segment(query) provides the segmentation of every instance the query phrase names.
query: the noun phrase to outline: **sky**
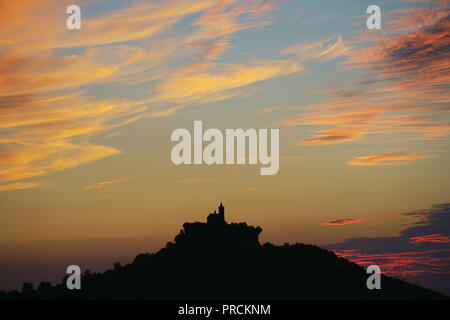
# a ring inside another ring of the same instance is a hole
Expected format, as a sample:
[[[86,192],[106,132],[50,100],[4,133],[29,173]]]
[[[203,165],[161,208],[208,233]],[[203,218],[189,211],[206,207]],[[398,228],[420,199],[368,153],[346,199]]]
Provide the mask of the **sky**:
[[[175,1],[25,0],[0,2],[0,289],[18,289],[23,281],[61,280],[66,266],[73,263],[98,272],[118,261],[127,263],[140,252],[154,252],[173,239],[186,221],[201,221],[223,201],[227,220],[262,226],[261,241],[279,244],[301,242],[321,245],[363,264],[376,259],[382,271],[450,293],[450,230],[448,222],[450,195],[449,109],[450,39],[449,0],[362,1],[291,1],[181,0]],[[261,176],[258,165],[174,165],[171,160],[171,132],[182,127],[192,132],[195,120],[203,121],[203,128],[278,128],[280,132],[280,167],[277,175]],[[366,8],[373,3],[381,7],[382,29],[368,30]],[[81,9],[81,30],[68,30],[66,7],[76,3]],[[393,268],[388,257],[392,253],[406,257],[403,265]],[[420,259],[433,258],[435,265],[418,265],[414,259],[420,252]]]

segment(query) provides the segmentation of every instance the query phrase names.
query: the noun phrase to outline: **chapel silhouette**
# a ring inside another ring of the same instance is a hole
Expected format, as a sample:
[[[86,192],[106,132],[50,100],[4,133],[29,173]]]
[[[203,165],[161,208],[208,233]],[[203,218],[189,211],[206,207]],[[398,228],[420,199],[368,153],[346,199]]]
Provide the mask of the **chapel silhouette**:
[[[219,210],[218,214],[216,211],[216,209],[212,214],[211,212],[207,218],[207,222],[208,224],[217,225],[225,224],[225,213],[224,211],[225,209],[221,201],[220,204],[218,208]]]
[[[248,226],[246,223],[227,223],[225,220],[225,208],[221,202],[217,210],[207,216],[207,222],[187,222],[183,224],[183,228],[175,238],[175,243],[180,246],[203,248],[207,247],[212,248],[243,248],[256,247],[260,246],[259,239],[259,235],[263,230],[259,227]]]

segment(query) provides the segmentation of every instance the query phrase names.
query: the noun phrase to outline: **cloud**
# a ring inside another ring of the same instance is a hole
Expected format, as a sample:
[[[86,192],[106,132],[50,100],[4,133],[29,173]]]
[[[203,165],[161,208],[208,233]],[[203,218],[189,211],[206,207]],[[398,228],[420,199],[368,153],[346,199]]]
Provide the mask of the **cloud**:
[[[187,39],[190,47],[197,51],[194,60],[207,61],[217,60],[230,46],[230,35],[242,30],[262,27],[270,24],[274,21],[267,15],[272,11],[276,10],[279,6],[276,1],[251,0],[246,2],[238,1],[219,1],[191,24],[199,30]],[[192,62],[187,65],[196,64],[196,62]]]
[[[430,234],[432,235],[428,235],[413,237],[410,238],[410,243],[422,243],[426,242],[439,243],[450,243],[450,236],[446,236],[442,234]]]
[[[158,118],[167,117],[192,104],[212,102],[252,94],[248,86],[270,79],[292,75],[304,70],[303,62],[313,59],[328,61],[345,53],[347,46],[341,37],[327,39],[311,44],[301,44],[288,48],[276,59],[252,59],[231,64],[222,62],[221,57],[231,46],[232,36],[242,30],[261,28],[275,22],[270,14],[280,7],[279,2],[258,0],[242,1],[191,0],[150,2],[146,1],[134,1],[118,9],[89,15],[92,3],[82,3],[84,14],[82,29],[75,32],[65,29],[65,3],[55,0],[43,0],[39,4],[31,0],[1,3],[0,18],[0,129],[4,134],[0,139],[0,185],[50,174],[121,153],[117,148],[91,142],[96,138],[143,118]],[[115,87],[126,88],[135,84],[144,84],[146,96],[135,102],[133,98],[117,97],[118,93],[106,98],[89,92],[94,85],[102,91],[116,92]],[[187,21],[186,16],[191,18],[184,28],[178,28],[180,21]]]
[[[102,189],[104,186],[112,184],[116,184],[130,179],[134,179],[136,177],[123,177],[125,178],[115,179],[110,180],[94,183],[96,184],[89,185],[85,187],[85,190],[95,190]]]
[[[120,9],[84,16],[81,30],[73,33],[64,27],[65,3],[55,0],[3,2],[0,8],[0,128],[3,134],[0,140],[0,185],[37,177],[68,169],[120,153],[116,147],[93,143],[93,139],[143,118],[167,117],[194,103],[205,103],[252,94],[251,85],[275,78],[293,75],[305,70],[306,61],[330,61],[339,57],[346,58],[341,63],[343,68],[358,68],[366,70],[370,80],[334,88],[330,93],[336,100],[308,106],[311,112],[282,121],[282,125],[317,125],[337,126],[322,130],[299,144],[329,144],[355,141],[370,133],[418,133],[417,139],[437,139],[450,133],[450,125],[446,119],[448,108],[446,65],[448,61],[448,39],[445,35],[448,19],[443,9],[434,7],[397,11],[389,23],[396,35],[358,43],[356,39],[345,41],[339,36],[310,43],[295,44],[284,49],[276,59],[251,59],[230,64],[222,62],[221,58],[232,45],[231,40],[238,31],[264,27],[274,22],[270,14],[281,6],[277,1],[235,1],[191,0],[150,2],[134,1]],[[115,95],[107,98],[95,97],[87,92],[94,85],[113,93],[115,86],[125,88],[137,83],[145,84],[147,96],[137,101]],[[420,28],[411,28],[410,23],[420,15]],[[191,17],[185,28],[176,27]],[[89,11],[91,3],[82,4]],[[400,28],[407,25],[408,33]]]
[[[271,22],[264,16],[275,8],[274,2],[252,1],[242,4],[238,1],[187,0],[151,2],[145,1],[135,1],[119,9],[96,14],[84,14],[81,30],[75,32],[65,29],[65,3],[55,0],[39,1],[26,0],[18,2],[2,2],[0,9],[0,127],[2,134],[0,141],[0,188],[4,189],[34,184],[20,181],[72,168],[118,154],[122,151],[110,146],[94,144],[91,140],[110,131],[144,118],[158,118],[170,116],[185,106],[173,106],[171,100],[186,100],[194,102],[196,98],[214,100],[227,98],[241,93],[225,91],[283,73],[283,61],[277,66],[262,65],[246,73],[242,65],[229,65],[218,67],[226,71],[221,76],[209,72],[191,75],[198,81],[225,80],[225,88],[204,88],[189,96],[174,87],[185,80],[186,75],[167,81],[166,77],[176,69],[173,62],[192,58],[190,50],[203,52],[194,59],[201,64],[216,61],[230,45],[228,37],[240,30],[260,27]],[[119,85],[124,88],[131,85],[155,80],[167,82],[166,86],[161,85],[147,97],[137,101],[120,97],[94,98],[86,93],[93,84],[112,90],[111,85]],[[174,30],[176,24],[186,17],[196,15],[193,23],[186,29]],[[82,3],[83,10],[89,11],[91,3]],[[174,89],[175,99],[163,92],[166,87],[170,94]],[[260,78],[251,72],[263,72],[267,73]],[[248,79],[238,79],[240,70]],[[148,110],[150,104],[158,110]]]
[[[279,107],[268,107],[263,109],[255,115],[257,115],[257,116],[266,114],[271,113],[280,109]]]
[[[445,293],[450,295],[450,240],[450,204],[445,203],[434,206],[428,211],[416,211],[406,216],[413,216],[419,213],[429,212],[421,216],[426,219],[418,223],[411,224],[397,236],[389,237],[357,238],[348,239],[341,243],[324,246],[326,248],[334,251],[338,254],[364,266],[375,264],[380,266],[382,272],[388,275],[402,278]],[[404,212],[396,216],[405,216]]]
[[[316,60],[325,61],[329,61],[335,59],[339,57],[346,56],[351,49],[343,40],[341,36],[336,37],[328,38],[308,44],[302,43],[287,47],[280,53],[284,56],[294,56],[300,61]]]
[[[370,166],[393,165],[397,165],[407,163],[418,160],[425,159],[432,157],[432,155],[420,154],[397,154],[387,153],[385,154],[378,154],[367,156],[358,157],[348,162],[349,165],[354,166]]]
[[[36,188],[45,185],[43,182],[14,182],[16,183],[4,184],[0,185],[0,192],[3,191],[17,190],[24,189]]]
[[[383,32],[372,32],[366,29],[349,41],[339,41],[333,47],[336,53],[344,57],[339,63],[341,72],[353,72],[358,74],[357,80],[347,80],[344,76],[341,81],[331,84],[320,92],[327,95],[327,101],[308,105],[301,114],[292,116],[279,122],[282,126],[327,126],[326,130],[320,129],[309,142],[314,143],[326,143],[330,142],[362,140],[371,133],[371,141],[378,143],[390,142],[405,139],[406,133],[410,142],[419,141],[425,142],[438,139],[450,135],[450,120],[448,91],[449,79],[448,68],[450,61],[450,39],[447,31],[450,26],[450,17],[448,13],[448,1],[432,1],[424,5],[411,5],[406,8],[383,12]],[[302,48],[293,47],[286,49],[285,53],[293,54],[297,52],[308,55],[315,55],[323,58],[335,56],[325,51],[321,54],[317,54],[317,50],[322,47],[318,44]],[[360,132],[359,136],[343,135],[333,135],[333,131],[343,128],[357,128]],[[345,48],[351,45],[351,50]],[[327,134],[328,129],[332,134]]]
[[[321,224],[321,225],[336,226],[344,225],[349,224],[359,223],[363,221],[363,219],[361,218],[350,218],[346,219],[343,219],[326,222]]]
[[[272,78],[284,76],[297,72],[303,69],[302,65],[293,60],[261,60],[251,62],[248,64],[217,64],[214,70],[183,75],[174,77],[168,81],[158,84],[156,90],[158,93],[155,98],[154,102],[167,101],[177,103],[207,102],[220,100],[224,98],[228,98],[240,94],[235,89]]]
[[[415,211],[406,213],[402,213],[397,216],[401,217],[424,217],[430,214],[430,211],[428,210],[417,210]]]
[[[175,112],[184,108],[184,106],[177,106],[161,111],[157,111],[151,112],[146,115],[146,117],[153,118],[162,118],[171,116],[176,113]]]
[[[313,138],[306,139],[297,143],[296,145],[302,145],[302,144],[306,145],[327,144],[334,144],[347,142],[357,140],[363,133],[362,129],[353,128],[338,128],[336,129],[331,129],[317,132]]]
[[[392,219],[405,218],[427,218],[431,214],[431,210],[416,210],[416,211],[405,213],[398,214],[394,215],[377,217],[373,218],[363,218],[345,219],[341,219],[323,223],[319,225],[323,225],[336,226],[340,225],[358,223],[364,221],[368,222],[375,221],[379,221]]]
[[[337,37],[335,41],[331,38],[308,44],[301,44],[286,49],[281,53],[282,59],[267,59],[251,60],[244,64],[229,64],[209,61],[214,59],[202,59],[202,63],[196,62],[185,65],[172,74],[171,78],[158,84],[156,88],[157,95],[151,102],[169,101],[175,103],[204,103],[226,99],[243,94],[238,89],[259,82],[274,78],[288,76],[305,70],[303,63],[310,60],[331,60],[343,55],[348,49],[344,44],[341,37]],[[259,7],[249,12],[260,14],[267,11],[267,7]],[[227,31],[219,31],[228,34],[231,29],[235,32],[241,28],[233,26]],[[213,26],[218,21],[207,19]],[[253,23],[244,25],[248,27],[254,27]],[[242,7],[234,13],[242,13]]]
[[[360,265],[367,266],[374,264],[379,266],[382,272],[387,275],[405,279],[418,283],[421,278],[430,273],[437,275],[442,274],[449,274],[448,267],[450,260],[450,249],[446,249],[419,251],[408,251],[396,253],[387,253],[367,254],[354,249],[349,250],[336,250],[335,252],[338,256],[346,258]],[[421,283],[428,287],[432,287],[426,283]]]
[[[105,132],[133,122],[140,118],[146,108],[127,101],[118,102],[112,101],[88,101],[76,93],[59,96],[53,95],[27,97],[27,95],[9,97],[5,99],[6,107],[0,110],[0,130],[4,131],[0,139],[0,183],[4,183],[38,177],[99,160],[109,156],[121,153],[114,147],[92,144],[88,140]],[[5,100],[0,96],[0,103]]]
[[[78,47],[104,45],[134,40],[135,41],[155,36],[171,28],[185,16],[204,11],[216,5],[216,1],[210,0],[182,0],[174,1],[170,0],[160,2],[136,1],[131,5],[115,10],[93,16],[84,15],[81,30],[73,33],[65,27],[65,11],[67,4],[57,0],[44,0],[37,3],[32,0],[24,0],[16,4],[2,4],[0,16],[3,22],[0,34],[0,45],[6,45],[34,50],[71,47]],[[81,8],[89,10],[89,4],[85,3]],[[35,37],[36,32],[40,33],[41,37]]]

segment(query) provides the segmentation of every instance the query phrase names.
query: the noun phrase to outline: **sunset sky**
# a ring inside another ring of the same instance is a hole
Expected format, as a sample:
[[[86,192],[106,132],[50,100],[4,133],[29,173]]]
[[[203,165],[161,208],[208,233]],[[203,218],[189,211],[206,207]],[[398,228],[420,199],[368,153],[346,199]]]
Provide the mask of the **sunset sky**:
[[[450,295],[450,90],[450,0],[349,1],[169,0],[160,1],[86,0],[0,1],[0,290],[18,288],[25,280],[61,279],[68,263],[99,271],[111,266],[114,261],[130,262],[137,253],[155,251],[174,238],[186,221],[201,221],[223,201],[227,220],[262,226],[261,241],[279,244],[301,242],[327,246],[361,262],[375,258],[383,271],[383,260],[406,258],[399,270],[386,263],[392,275],[413,277],[433,274],[444,277]],[[202,120],[204,128],[280,128],[280,167],[277,175],[261,177],[258,165],[174,165],[170,159],[172,131],[180,127],[192,131],[194,120]],[[368,30],[366,8],[373,3],[381,6],[382,30]],[[66,29],[67,7],[72,4],[80,5],[82,15],[81,30]],[[375,252],[366,238],[384,239]],[[433,257],[433,266],[418,265],[417,261]],[[365,238],[355,246],[353,239]]]

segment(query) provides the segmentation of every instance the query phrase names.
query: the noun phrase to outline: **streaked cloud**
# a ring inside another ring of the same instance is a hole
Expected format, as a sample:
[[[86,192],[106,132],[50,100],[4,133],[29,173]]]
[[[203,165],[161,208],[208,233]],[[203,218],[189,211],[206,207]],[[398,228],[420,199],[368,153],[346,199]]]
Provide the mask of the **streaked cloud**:
[[[101,189],[106,186],[108,185],[120,183],[130,179],[134,179],[136,177],[125,177],[123,178],[115,179],[98,182],[94,184],[86,186],[85,189],[86,190],[96,190]]]
[[[176,113],[175,112],[184,108],[184,106],[174,106],[176,107],[172,107],[165,110],[159,111],[155,111],[149,112],[146,116],[146,117],[153,118],[162,118],[171,116]]]
[[[397,154],[387,153],[385,154],[378,154],[366,156],[358,157],[348,162],[349,165],[354,166],[373,166],[392,165],[396,165],[408,163],[413,161],[425,159],[433,157],[433,155],[419,154]]]
[[[286,74],[295,61],[255,62],[255,67],[247,69],[244,65],[214,64],[230,45],[230,36],[240,30],[258,28],[271,23],[266,15],[276,9],[275,2],[254,0],[243,3],[237,1],[191,0],[151,2],[135,1],[119,9],[83,17],[82,29],[76,32],[68,31],[64,23],[66,3],[55,0],[34,1],[26,0],[18,2],[5,2],[0,5],[0,120],[0,188],[17,188],[39,184],[21,180],[34,178],[99,160],[122,152],[115,147],[95,144],[91,141],[98,136],[112,137],[117,129],[143,118],[167,118],[185,106],[171,101],[185,101],[194,102],[225,99],[241,93],[233,90],[251,83]],[[104,99],[86,94],[85,88],[91,85],[119,85],[125,88],[133,84],[151,82],[157,80],[163,82],[149,91],[148,97],[135,101],[129,98],[113,96]],[[192,60],[184,65],[200,64],[209,68],[192,69],[176,77],[177,64],[173,61]],[[183,30],[174,30],[175,25],[185,18],[197,14],[192,24]],[[193,79],[199,88],[185,91],[177,86]],[[85,9],[94,3],[86,2],[81,6]],[[173,79],[167,79],[168,74],[174,74]],[[211,86],[201,84],[211,81]]]
[[[416,4],[406,8],[383,12],[383,32],[372,32],[365,29],[351,40],[346,42],[339,39],[333,47],[336,55],[324,50],[318,57],[323,59],[339,56],[345,57],[339,62],[342,72],[355,72],[360,80],[342,80],[329,85],[319,92],[328,96],[327,101],[307,105],[301,113],[278,122],[284,126],[325,126],[325,129],[320,129],[310,138],[298,143],[325,144],[343,142],[364,141],[368,134],[375,136],[370,139],[379,143],[398,139],[408,133],[410,142],[419,141],[427,142],[450,135],[450,121],[448,89],[449,83],[448,68],[450,64],[450,59],[448,30],[450,26],[448,11],[448,1],[431,1],[426,4]],[[375,156],[352,160],[352,164],[381,163],[386,164],[403,163],[414,160],[425,159],[427,155],[392,156],[386,155]],[[316,53],[317,48],[321,48],[321,43],[302,48],[293,47],[286,49],[287,54],[297,51],[305,54]],[[348,134],[341,128],[350,128],[360,133],[355,135]]]
[[[302,43],[291,46],[288,47],[281,52],[282,55],[287,56],[292,56],[296,57],[299,61],[316,60],[325,61],[329,61],[341,57],[346,56],[349,51],[350,51],[351,47],[346,44],[343,40],[341,36],[336,37],[328,38],[318,41],[311,43]]]
[[[243,87],[266,80],[295,74],[305,70],[303,63],[312,60],[331,60],[344,54],[348,49],[344,44],[341,37],[322,40],[309,44],[301,44],[285,49],[281,54],[282,59],[254,59],[242,64],[231,64],[214,62],[198,63],[186,66],[172,74],[171,78],[158,84],[156,88],[157,95],[150,101],[155,102],[167,101],[175,103],[204,103],[226,99],[237,96],[248,94],[247,91],[239,90]]]
[[[297,143],[296,145],[307,144],[305,145],[322,144],[334,144],[347,142],[357,140],[363,133],[362,129],[350,128],[340,128],[336,129],[331,129],[317,132],[313,138],[306,139]]]
[[[158,84],[156,89],[159,93],[155,97],[155,102],[166,101],[177,103],[187,103],[198,102],[203,103],[220,100],[241,94],[237,89],[255,83],[269,79],[288,75],[302,70],[303,66],[295,60],[260,60],[258,61],[253,61],[247,64],[219,64],[215,66],[213,70],[176,76],[169,80]]]
[[[338,226],[342,225],[359,223],[363,221],[363,219],[361,218],[348,218],[346,219],[341,219],[322,223],[322,225],[334,226]]]
[[[271,113],[275,111],[280,110],[280,107],[266,107],[268,108],[263,108],[261,111],[256,114],[257,115],[262,115]]]
[[[17,182],[13,183],[0,185],[0,192],[3,191],[17,190],[24,189],[36,188],[45,185],[43,182]]]
[[[410,238],[410,242],[413,243],[422,243],[426,242],[439,243],[450,243],[450,236],[446,236],[442,234],[430,234],[432,235],[428,235],[413,237]]]
[[[348,224],[358,223],[363,221],[368,222],[380,221],[393,219],[404,218],[422,218],[426,221],[428,217],[433,211],[427,210],[417,210],[412,212],[411,212],[385,216],[375,217],[356,218],[344,219],[340,219],[323,223],[319,225],[337,226],[341,225]]]
[[[379,266],[383,274],[390,276],[413,280],[418,277],[427,275],[431,273],[442,274],[450,274],[448,267],[450,263],[450,249],[445,249],[418,251],[410,251],[391,253],[384,253],[368,254],[355,249],[348,249],[346,250],[338,250],[334,251],[338,256],[343,257],[363,266],[367,266],[375,264]]]
[[[383,273],[387,275],[401,278],[445,293],[450,295],[450,240],[449,228],[450,224],[450,203],[442,203],[434,206],[428,210],[411,211],[411,215],[402,213],[392,217],[413,216],[419,214],[426,218],[418,223],[407,224],[405,229],[398,234],[390,237],[375,237],[369,238],[361,237],[348,239],[341,243],[324,246],[326,248],[333,251],[337,254],[363,266],[378,265]]]

